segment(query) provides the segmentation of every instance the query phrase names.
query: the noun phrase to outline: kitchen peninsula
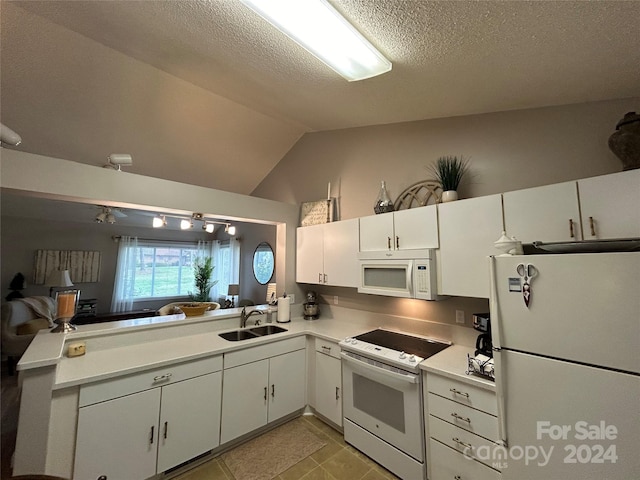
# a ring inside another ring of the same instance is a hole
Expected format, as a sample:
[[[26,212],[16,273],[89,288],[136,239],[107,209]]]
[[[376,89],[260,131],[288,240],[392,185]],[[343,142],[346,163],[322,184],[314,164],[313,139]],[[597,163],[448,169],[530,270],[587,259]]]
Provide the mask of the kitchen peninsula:
[[[308,406],[315,407],[315,391],[313,378],[315,371],[314,341],[318,339],[334,342],[378,327],[393,328],[451,341],[459,348],[471,351],[475,335],[471,329],[407,318],[360,311],[334,306],[325,306],[321,320],[303,321],[300,312],[294,310],[292,322],[278,325],[285,328],[285,332],[233,342],[220,338],[219,333],[238,329],[240,309],[216,310],[199,317],[167,316],[79,326],[76,332],[64,335],[40,332],[17,366],[23,378],[23,393],[13,474],[42,473],[80,479],[75,473],[83,467],[76,454],[85,441],[75,441],[82,433],[79,423],[82,413],[96,407],[162,389],[166,389],[201,379],[211,380],[210,385],[218,385],[223,370],[259,360],[296,354],[282,369],[301,363],[304,370],[301,382],[302,400],[280,416],[267,417],[266,428],[298,415]],[[222,397],[222,440],[217,439],[213,454],[251,435],[228,433],[229,442],[225,442],[225,393],[214,389],[219,401]],[[75,357],[68,357],[69,345],[84,344],[87,354]],[[202,391],[201,385],[193,385],[179,395],[181,402],[187,402],[186,394]],[[140,398],[143,410],[152,410],[153,401]],[[193,455],[176,461],[176,465],[189,460]],[[153,478],[155,470],[150,474],[139,478]],[[265,320],[266,314],[251,318]],[[225,390],[232,384],[225,379]]]

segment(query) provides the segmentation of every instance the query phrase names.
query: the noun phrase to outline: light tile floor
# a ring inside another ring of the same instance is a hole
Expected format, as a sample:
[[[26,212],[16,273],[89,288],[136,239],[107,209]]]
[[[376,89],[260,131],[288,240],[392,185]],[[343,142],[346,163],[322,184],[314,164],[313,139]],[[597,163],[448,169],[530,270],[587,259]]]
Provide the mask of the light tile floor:
[[[301,422],[327,444],[322,448],[279,475],[275,480],[393,480],[398,478],[349,445],[345,443],[342,435],[338,432],[313,416],[303,416],[293,421]],[[174,478],[174,480],[236,480],[221,458],[218,457]]]

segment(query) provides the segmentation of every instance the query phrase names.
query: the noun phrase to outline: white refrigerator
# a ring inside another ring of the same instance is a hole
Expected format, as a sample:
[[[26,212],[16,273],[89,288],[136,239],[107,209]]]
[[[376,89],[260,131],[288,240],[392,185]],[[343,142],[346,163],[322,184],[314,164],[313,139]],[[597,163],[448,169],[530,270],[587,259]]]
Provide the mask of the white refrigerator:
[[[576,253],[490,257],[492,286],[490,305],[499,413],[499,427],[503,445],[483,454],[492,456],[492,463],[501,470],[503,480],[623,480],[640,479],[640,252]]]

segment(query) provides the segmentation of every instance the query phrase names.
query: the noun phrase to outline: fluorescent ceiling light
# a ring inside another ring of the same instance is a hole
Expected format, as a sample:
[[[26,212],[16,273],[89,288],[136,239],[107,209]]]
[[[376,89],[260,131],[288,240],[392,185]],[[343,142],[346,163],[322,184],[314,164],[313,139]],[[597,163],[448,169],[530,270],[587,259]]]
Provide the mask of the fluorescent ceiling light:
[[[241,0],[243,3],[302,46],[349,81],[358,81],[385,73],[391,70],[392,64],[338,12],[326,0]]]

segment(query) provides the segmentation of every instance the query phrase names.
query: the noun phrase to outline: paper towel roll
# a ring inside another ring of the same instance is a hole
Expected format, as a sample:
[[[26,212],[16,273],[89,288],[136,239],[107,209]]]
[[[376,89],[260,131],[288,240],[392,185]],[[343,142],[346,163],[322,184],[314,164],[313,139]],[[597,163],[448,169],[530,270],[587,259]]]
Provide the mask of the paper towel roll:
[[[286,323],[290,321],[290,297],[278,297],[277,320],[278,323]]]

